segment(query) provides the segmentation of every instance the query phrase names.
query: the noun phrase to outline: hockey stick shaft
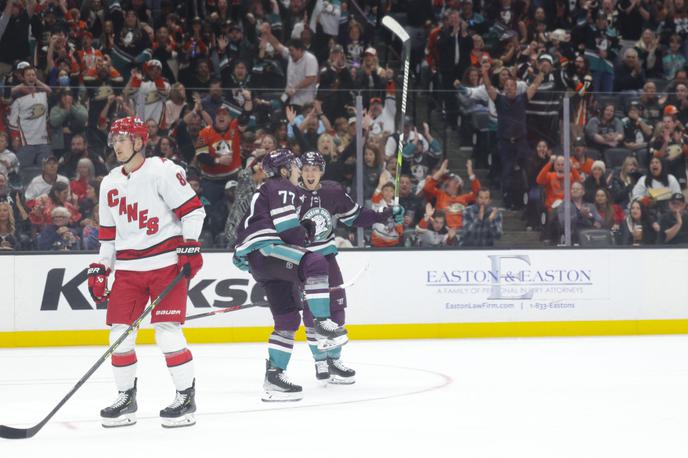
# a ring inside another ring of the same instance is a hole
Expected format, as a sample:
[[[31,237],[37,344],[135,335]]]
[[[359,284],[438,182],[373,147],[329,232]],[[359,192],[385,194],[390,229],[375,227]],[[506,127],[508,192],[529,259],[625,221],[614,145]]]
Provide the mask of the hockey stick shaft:
[[[170,283],[160,294],[160,295],[147,306],[141,314],[127,329],[107,350],[66,395],[41,422],[30,428],[15,428],[3,425],[0,425],[0,438],[13,439],[21,439],[33,437],[81,387],[110,356],[116,349],[141,323],[152,311],[188,273],[189,268],[186,264],[184,267]]]
[[[411,41],[408,34],[399,23],[390,16],[385,16],[382,20],[382,24],[401,40],[403,45],[402,52],[403,77],[401,107],[401,121],[400,119],[401,128],[397,148],[397,158],[395,176],[394,201],[394,205],[399,205],[399,185],[403,159],[402,155],[404,135],[403,132],[403,127],[406,111],[408,88],[410,57],[410,49]]]

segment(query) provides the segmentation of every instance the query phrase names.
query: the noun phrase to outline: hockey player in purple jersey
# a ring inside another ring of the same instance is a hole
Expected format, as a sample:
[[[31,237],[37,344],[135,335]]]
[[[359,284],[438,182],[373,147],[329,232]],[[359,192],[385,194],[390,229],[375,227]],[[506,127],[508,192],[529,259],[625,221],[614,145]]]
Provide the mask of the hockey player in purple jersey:
[[[376,223],[386,223],[391,216],[397,224],[402,224],[404,211],[401,206],[387,207],[382,213],[358,206],[339,183],[332,181],[320,181],[325,171],[325,161],[319,152],[310,151],[300,156],[301,168],[301,190],[305,198],[301,206],[300,218],[304,221],[312,221],[315,225],[315,231],[307,250],[322,254],[329,264],[329,280],[331,309],[331,319],[341,326],[345,324],[346,293],[341,287],[343,280],[336,258],[337,250],[334,239],[334,229],[338,220],[348,226],[369,227]],[[334,384],[351,384],[355,382],[355,371],[345,366],[340,359],[342,346],[324,350],[318,347],[314,319],[308,308],[304,308],[303,317],[308,343],[315,360],[316,378]]]
[[[304,249],[314,232],[314,223],[306,219],[300,220],[299,215],[303,196],[298,189],[289,179],[297,180],[300,171],[293,153],[287,149],[278,149],[267,154],[262,162],[262,167],[268,178],[253,195],[248,212],[238,227],[233,262],[238,268],[250,271],[256,281],[263,284],[274,320],[274,330],[269,339],[267,367],[264,384],[263,401],[291,401],[302,399],[302,387],[290,382],[285,373],[294,344],[294,336],[300,325],[300,302],[297,292],[303,288],[307,308],[314,318],[312,327],[316,345],[321,351],[328,351],[344,344],[348,341],[346,330],[330,319],[329,267],[324,255]]]

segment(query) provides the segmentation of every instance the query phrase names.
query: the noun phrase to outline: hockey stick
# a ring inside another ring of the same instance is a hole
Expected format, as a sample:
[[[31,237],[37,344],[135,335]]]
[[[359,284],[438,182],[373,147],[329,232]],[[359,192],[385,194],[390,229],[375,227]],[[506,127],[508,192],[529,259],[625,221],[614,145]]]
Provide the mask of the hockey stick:
[[[187,321],[226,313],[256,307],[269,307],[269,303],[261,300],[260,302],[250,303],[234,306],[232,306],[198,314],[188,316],[184,319]],[[353,285],[363,274],[368,269],[369,265],[368,262],[350,281],[339,286],[330,288],[330,291],[338,289],[345,289]]]
[[[152,311],[188,273],[190,269],[187,263],[182,269],[164,290],[160,294],[160,295],[147,306],[141,314],[127,329],[107,350],[76,384],[70,391],[41,422],[30,428],[15,428],[3,425],[0,425],[0,438],[13,439],[23,439],[33,437],[57,412],[76,392],[115,350],[141,323]]]
[[[401,131],[399,137],[397,149],[397,160],[395,176],[394,201],[394,205],[399,205],[399,188],[400,174],[402,166],[403,132],[403,126],[406,110],[406,106],[408,89],[410,50],[411,41],[409,35],[399,23],[391,16],[387,15],[382,18],[382,24],[402,41],[403,79],[401,107]]]

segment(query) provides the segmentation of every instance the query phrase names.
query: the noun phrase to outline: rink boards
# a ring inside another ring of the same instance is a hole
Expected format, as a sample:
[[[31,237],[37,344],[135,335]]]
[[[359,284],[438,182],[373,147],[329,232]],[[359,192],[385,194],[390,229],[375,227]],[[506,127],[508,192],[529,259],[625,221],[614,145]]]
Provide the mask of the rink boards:
[[[348,305],[347,318],[350,335],[353,339],[493,337],[688,333],[688,249],[616,249],[609,250],[419,251],[346,251],[338,257],[346,281],[361,274],[347,290]],[[96,308],[87,292],[85,267],[95,258],[93,254],[0,255],[0,347],[104,344],[108,341],[104,310]],[[250,277],[233,266],[230,253],[217,252],[204,254],[204,267],[191,282],[186,315],[263,300],[263,290]],[[266,308],[251,308],[187,322],[185,333],[191,342],[249,342],[266,340],[273,322]],[[139,333],[139,343],[152,342],[152,333],[145,329]]]

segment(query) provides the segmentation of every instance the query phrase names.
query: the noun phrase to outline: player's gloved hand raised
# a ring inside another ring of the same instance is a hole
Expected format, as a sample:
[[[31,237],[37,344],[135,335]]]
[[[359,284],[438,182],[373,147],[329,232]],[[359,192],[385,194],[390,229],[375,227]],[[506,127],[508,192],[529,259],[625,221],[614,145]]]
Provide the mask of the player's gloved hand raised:
[[[88,287],[90,295],[96,303],[100,303],[104,301],[109,294],[107,287],[107,278],[110,272],[103,264],[95,263],[90,264],[87,272],[88,278]]]
[[[178,267],[181,271],[185,265],[189,264],[187,276],[192,279],[203,265],[203,261],[201,253],[201,245],[198,241],[189,240],[183,242],[177,247],[176,251],[178,258]]]
[[[393,217],[395,223],[398,224],[403,224],[403,220],[405,212],[405,209],[400,205],[393,205],[392,208],[392,219]]]
[[[248,262],[246,258],[242,256],[237,256],[235,253],[232,259],[234,265],[239,269],[243,271],[250,271],[250,267]]]

